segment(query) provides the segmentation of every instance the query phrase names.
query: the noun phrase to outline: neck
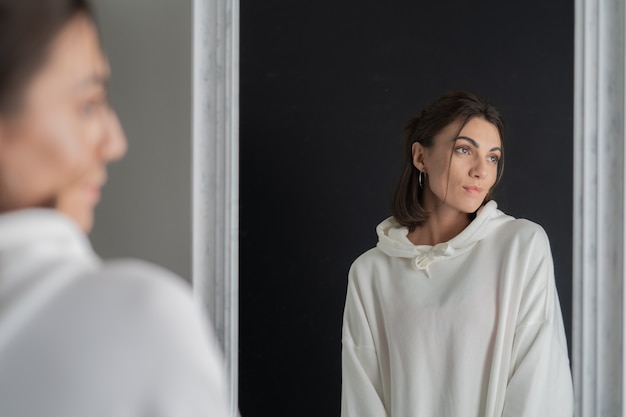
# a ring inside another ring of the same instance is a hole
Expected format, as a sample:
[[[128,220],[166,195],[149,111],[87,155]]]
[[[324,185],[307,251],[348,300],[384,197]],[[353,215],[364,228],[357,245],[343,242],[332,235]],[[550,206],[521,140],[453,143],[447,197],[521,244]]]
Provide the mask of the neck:
[[[431,204],[424,205],[430,214],[425,224],[416,228],[408,234],[408,238],[414,245],[428,245],[433,246],[440,243],[449,241],[460,233],[470,224],[471,220],[470,214],[455,210],[440,203],[438,206]]]

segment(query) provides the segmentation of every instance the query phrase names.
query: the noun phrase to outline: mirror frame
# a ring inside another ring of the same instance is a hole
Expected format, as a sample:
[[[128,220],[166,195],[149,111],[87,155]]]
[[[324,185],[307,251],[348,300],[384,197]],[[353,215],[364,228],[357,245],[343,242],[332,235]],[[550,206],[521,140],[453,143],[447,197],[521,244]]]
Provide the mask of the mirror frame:
[[[231,416],[238,416],[238,346],[239,180],[239,0],[193,0],[193,64],[192,89],[193,100],[192,181],[192,279],[195,297],[208,323],[212,323],[216,337],[222,347],[225,361],[225,369],[229,384]]]
[[[575,0],[574,158],[573,293],[573,368],[576,416],[593,417],[603,415],[624,415],[626,399],[624,325],[624,256],[626,233],[625,152],[624,141],[626,117],[626,8],[623,0]],[[210,317],[224,352],[230,391],[232,416],[238,416],[238,265],[239,71],[239,0],[194,0],[193,57],[193,274],[194,294],[206,316]]]
[[[626,19],[624,0],[576,0],[575,9],[574,160],[573,267],[573,373],[576,417],[588,417],[625,415],[624,350],[624,288],[625,190],[625,176],[624,161],[626,53],[625,23]]]

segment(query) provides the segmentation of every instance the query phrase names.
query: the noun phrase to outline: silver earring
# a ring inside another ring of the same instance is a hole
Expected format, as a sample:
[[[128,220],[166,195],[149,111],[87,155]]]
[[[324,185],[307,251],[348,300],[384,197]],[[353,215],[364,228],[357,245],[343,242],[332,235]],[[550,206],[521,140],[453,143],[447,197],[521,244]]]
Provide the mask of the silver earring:
[[[419,171],[418,178],[418,183],[420,188],[423,189],[424,187],[424,177],[425,175],[423,171]]]

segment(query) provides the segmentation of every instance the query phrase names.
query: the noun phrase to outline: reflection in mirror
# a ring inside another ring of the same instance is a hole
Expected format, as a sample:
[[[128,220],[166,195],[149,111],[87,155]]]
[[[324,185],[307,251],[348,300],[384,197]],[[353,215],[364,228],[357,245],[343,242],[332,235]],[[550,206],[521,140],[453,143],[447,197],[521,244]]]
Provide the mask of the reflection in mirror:
[[[511,217],[499,210],[491,195],[502,172],[505,152],[504,123],[499,111],[485,100],[467,92],[446,93],[408,121],[405,130],[405,160],[401,176],[394,193],[390,217],[377,226],[378,242],[375,248],[363,253],[351,266],[344,316],[342,340],[342,417],[404,415],[459,416],[546,415],[568,417],[573,416],[573,390],[564,327],[556,290],[550,245],[544,230],[536,223]]]
[[[493,198],[504,213],[542,225],[549,239],[565,329],[569,337],[571,300],[573,41],[574,4],[564,1],[478,5],[457,1],[421,3],[406,0],[387,7],[371,2],[289,2],[285,0],[258,2],[243,0],[241,7],[241,72],[240,351],[239,395],[242,415],[268,415],[279,407],[285,415],[338,416],[341,408],[341,327],[350,265],[362,253],[377,245],[376,225],[392,214],[389,206],[402,166],[402,129],[408,119],[445,91],[466,89],[491,99],[505,118],[506,170]]]

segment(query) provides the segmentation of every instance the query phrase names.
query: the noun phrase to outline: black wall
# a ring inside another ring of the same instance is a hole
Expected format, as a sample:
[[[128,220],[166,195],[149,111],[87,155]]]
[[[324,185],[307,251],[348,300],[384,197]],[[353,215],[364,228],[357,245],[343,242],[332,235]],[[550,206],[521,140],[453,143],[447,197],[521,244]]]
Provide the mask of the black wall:
[[[560,297],[568,333],[571,320],[572,157],[574,2],[534,0],[520,2],[447,0],[426,2],[411,0],[380,2],[365,0],[241,0],[241,153],[240,408],[243,416],[339,416],[341,380],[340,332],[348,268],[354,258],[376,244],[375,225],[389,215],[389,200],[401,166],[401,131],[408,118],[449,89],[469,89],[487,97],[501,109],[507,123],[505,175],[495,197],[504,212],[542,224],[551,239]]]

